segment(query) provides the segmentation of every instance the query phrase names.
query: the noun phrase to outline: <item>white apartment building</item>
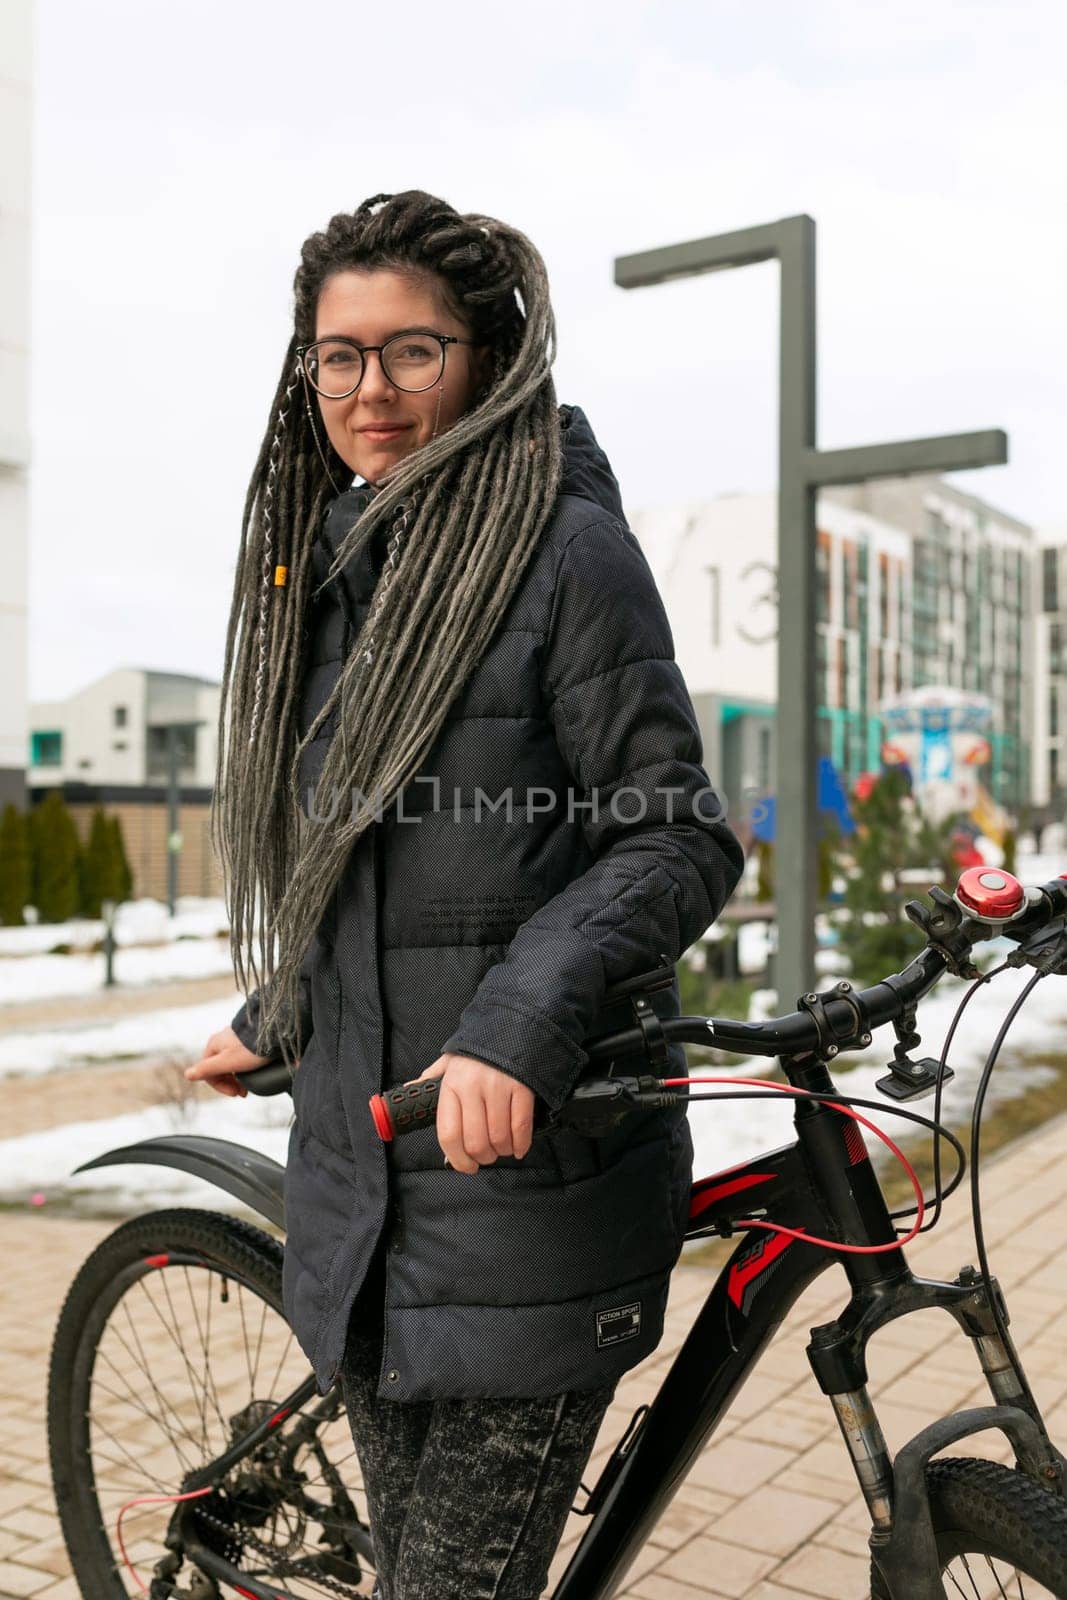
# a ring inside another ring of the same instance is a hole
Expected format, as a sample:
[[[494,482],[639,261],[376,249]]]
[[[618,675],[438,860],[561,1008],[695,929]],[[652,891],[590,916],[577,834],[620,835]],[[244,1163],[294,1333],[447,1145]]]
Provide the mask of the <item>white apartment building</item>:
[[[1067,811],[1067,526],[1040,531],[1035,580],[1034,633],[1034,705],[1032,783],[1034,804],[1062,820]]]
[[[933,684],[980,691],[994,706],[990,767],[979,775],[996,800],[1015,808],[1029,800],[1033,689],[1034,533],[1029,527],[931,475],[825,490],[817,501],[817,733],[819,754],[829,755],[847,784],[881,765],[881,703],[901,690]],[[744,494],[626,513],[652,565],[671,619],[676,651],[700,720],[707,770],[727,796],[733,817],[744,818],[753,799],[773,791],[777,678],[777,497],[769,494]]]
[[[829,499],[861,508],[909,533],[912,543],[912,660],[909,687],[951,687],[986,695],[992,703],[991,760],[978,776],[995,801],[1014,811],[1024,807],[1031,799],[1031,753],[1034,710],[1034,583],[1037,540],[1032,527],[934,475],[921,475],[826,490]]]
[[[774,722],[777,691],[777,499],[773,493],[728,495],[704,502],[629,512],[627,517],[651,564],[671,620],[677,658],[690,691],[701,727],[706,769],[727,798],[731,817],[743,820],[753,801],[775,789]],[[907,534],[863,511],[820,499],[817,517],[817,726],[819,749],[850,779],[879,765],[881,738],[877,710],[880,700],[910,682],[911,542]]]

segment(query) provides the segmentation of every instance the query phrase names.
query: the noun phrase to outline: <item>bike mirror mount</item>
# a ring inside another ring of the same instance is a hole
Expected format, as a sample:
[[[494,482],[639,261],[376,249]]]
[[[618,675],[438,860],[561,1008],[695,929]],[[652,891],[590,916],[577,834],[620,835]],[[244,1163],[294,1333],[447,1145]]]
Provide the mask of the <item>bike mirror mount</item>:
[[[940,1063],[935,1058],[927,1057],[912,1061],[903,1051],[888,1064],[889,1070],[885,1076],[876,1080],[876,1088],[884,1095],[897,1101],[904,1101],[918,1098],[930,1092],[936,1087]],[[946,1065],[941,1073],[941,1083],[946,1083],[955,1076],[954,1070]]]
[[[918,900],[906,901],[904,908],[906,914],[925,934],[929,945],[944,956],[949,971],[962,978],[976,978],[982,975],[971,959],[971,948],[975,940],[976,923],[970,918],[966,917],[954,897],[946,893],[940,886],[934,885],[928,891],[928,896],[935,903],[932,910]]]
[[[904,1016],[894,1021],[893,1025],[897,1038],[893,1060],[888,1063],[889,1070],[886,1076],[876,1080],[876,1088],[887,1097],[899,1101],[911,1100],[923,1096],[935,1088],[940,1074],[942,1083],[949,1081],[956,1074],[947,1064],[942,1070],[939,1060],[928,1057],[912,1060],[908,1052],[922,1042],[916,1027],[916,1011],[913,1006]]]

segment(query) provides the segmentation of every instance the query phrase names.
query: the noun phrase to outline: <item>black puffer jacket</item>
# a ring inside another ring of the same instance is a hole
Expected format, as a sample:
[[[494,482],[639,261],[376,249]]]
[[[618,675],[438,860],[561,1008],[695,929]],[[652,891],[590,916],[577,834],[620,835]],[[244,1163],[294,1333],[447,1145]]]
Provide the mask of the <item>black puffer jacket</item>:
[[[683,1113],[650,1112],[605,1143],[567,1132],[537,1137],[525,1159],[504,1158],[470,1176],[446,1168],[432,1127],[383,1146],[370,1120],[369,1095],[415,1077],[446,1050],[472,1056],[506,1071],[558,1107],[585,1063],[582,1040],[605,1025],[604,989],[680,955],[717,917],[741,876],[744,855],[711,790],[693,706],[673,654],[672,634],[650,568],[624,518],[617,481],[580,407],[561,407],[566,467],[557,506],[497,634],[457,700],[418,775],[359,839],[304,964],[302,1039],[286,1180],[287,1238],[283,1283],[286,1312],[325,1392],[342,1359],[350,1308],[380,1239],[386,1243],[386,1335],[379,1394],[396,1399],[550,1394],[615,1379],[659,1344],[669,1274],[682,1248],[693,1152]],[[322,704],[367,612],[389,533],[384,529],[311,606],[301,731]],[[317,586],[370,489],[360,484],[331,503],[317,552]],[[334,726],[308,752],[301,783],[305,810]],[[232,1022],[243,1041],[256,1048],[257,997]],[[656,1008],[678,1014],[677,981]]]

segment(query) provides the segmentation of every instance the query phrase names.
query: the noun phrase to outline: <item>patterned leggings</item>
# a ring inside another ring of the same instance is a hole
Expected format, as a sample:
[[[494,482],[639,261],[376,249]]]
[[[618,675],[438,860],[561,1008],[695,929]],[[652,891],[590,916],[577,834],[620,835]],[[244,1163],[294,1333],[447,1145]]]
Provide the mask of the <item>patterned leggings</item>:
[[[616,1384],[546,1398],[392,1401],[376,1396],[382,1352],[382,1279],[373,1269],[353,1308],[340,1384],[368,1498],[370,1525],[378,1561],[374,1600],[538,1600],[547,1583],[549,1567]]]

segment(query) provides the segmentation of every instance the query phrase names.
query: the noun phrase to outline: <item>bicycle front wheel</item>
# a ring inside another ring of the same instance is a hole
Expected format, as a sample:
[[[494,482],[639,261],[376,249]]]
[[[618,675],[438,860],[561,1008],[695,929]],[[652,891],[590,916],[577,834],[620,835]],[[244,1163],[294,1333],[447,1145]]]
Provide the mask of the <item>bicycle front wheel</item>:
[[[339,1389],[311,1397],[212,1483],[210,1495],[178,1505],[174,1501],[188,1475],[210,1463],[270,1417],[311,1373],[281,1310],[282,1246],[273,1236],[243,1221],[212,1212],[178,1209],[158,1212],[123,1224],[90,1254],[72,1285],[57,1323],[50,1360],[48,1396],[49,1449],[57,1506],[72,1567],[84,1594],[98,1600],[139,1598],[158,1569],[175,1598],[219,1593],[184,1551],[183,1533],[243,1573],[304,1600],[368,1595],[373,1581],[373,1561],[362,1481]]]
[[[1067,1503],[1017,1470],[982,1459],[944,1458],[933,1461],[927,1469],[927,1485],[945,1593],[948,1597],[965,1596],[972,1600],[998,1600],[1067,1600]],[[872,1570],[871,1600],[890,1600],[889,1592],[876,1570]]]

